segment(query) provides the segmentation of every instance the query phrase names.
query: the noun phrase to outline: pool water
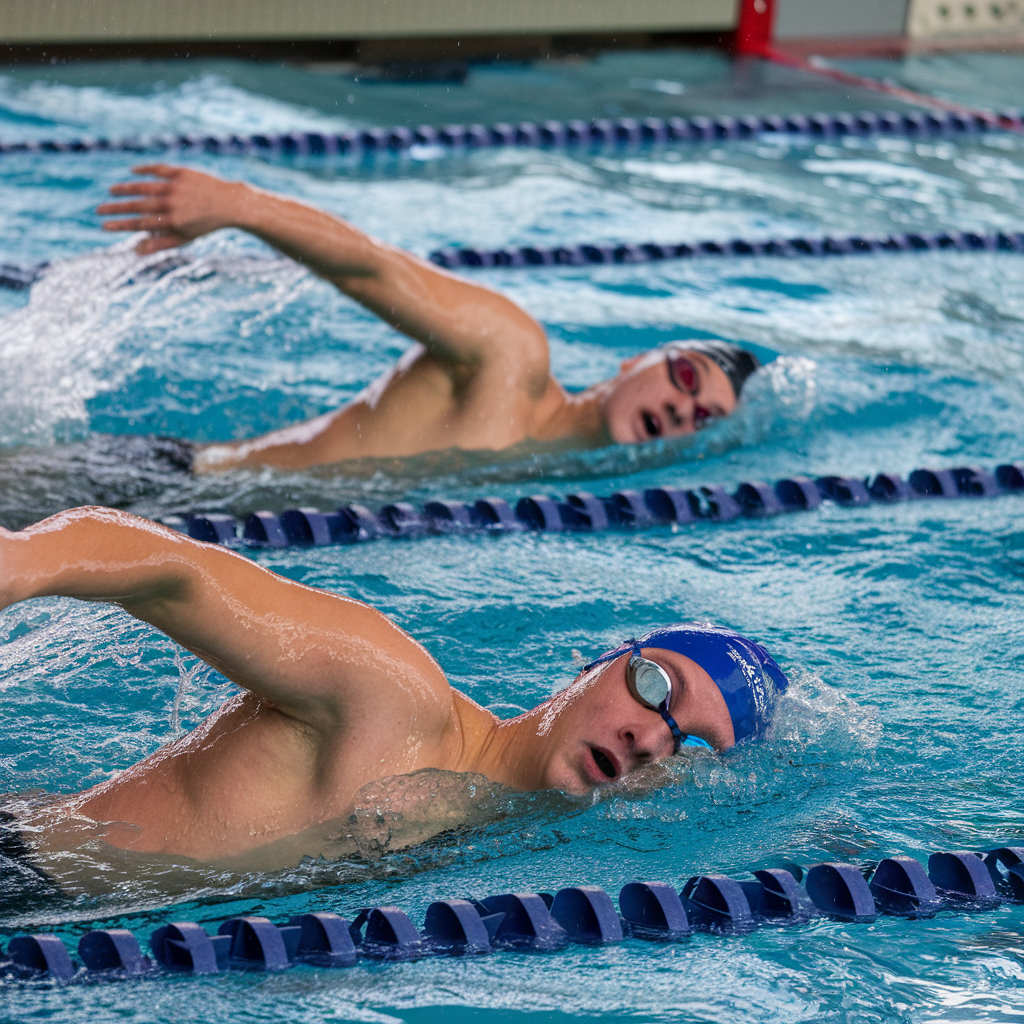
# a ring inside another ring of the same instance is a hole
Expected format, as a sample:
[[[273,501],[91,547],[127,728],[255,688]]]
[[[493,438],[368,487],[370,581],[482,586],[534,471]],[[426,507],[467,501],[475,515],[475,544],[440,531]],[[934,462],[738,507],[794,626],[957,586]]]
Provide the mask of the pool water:
[[[418,923],[431,900],[593,883],[616,893],[624,882],[838,859],[864,864],[898,853],[1023,844],[1020,732],[1024,713],[1024,505],[1012,495],[990,501],[926,502],[632,533],[455,538],[252,554],[276,572],[373,603],[424,643],[459,688],[506,715],[565,686],[585,659],[626,635],[666,621],[706,617],[767,641],[795,680],[766,745],[680,764],[656,793],[613,793],[596,802],[507,796],[503,818],[398,850],[383,839],[342,860],[247,877],[195,871],[171,894],[159,870],[127,879],[96,850],[87,868],[110,882],[74,898],[7,900],[3,931],[55,930],[73,946],[89,926],[128,926],[142,939],[167,918],[215,922],[242,912],[285,919],[295,913],[397,903]],[[236,511],[440,495],[453,498],[774,479],[797,472],[855,474],[1021,459],[1024,433],[1024,277],[1020,255],[936,253],[822,260],[714,260],[634,266],[475,272],[533,312],[551,333],[554,371],[573,388],[614,373],[621,359],[683,334],[740,339],[779,356],[752,385],[738,414],[688,441],[559,457],[441,458],[297,475],[241,474],[202,482],[125,474],[96,456],[97,435],[156,433],[206,440],[244,436],[326,411],[357,392],[403,351],[402,338],[257,242],[231,232],[197,242],[179,267],[140,262],[102,233],[91,210],[129,165],[123,154],[3,155],[0,262],[54,264],[30,293],[0,293],[0,522],[15,527],[80,501],[110,501],[154,517],[201,506]],[[2,1019],[386,1021],[652,1020],[1019,1021],[1024,970],[1024,912],[1008,906],[984,914],[854,925],[826,921],[735,937],[457,960],[72,987],[4,985]],[[434,153],[367,163],[195,157],[188,162],[301,197],[419,253],[457,242],[481,247],[919,229],[1021,229],[1024,139],[1004,134],[957,140],[756,141],[623,152],[484,151],[453,158]],[[163,131],[249,131],[553,117],[878,108],[879,99],[781,69],[730,65],[719,55],[675,52],[472,69],[464,85],[361,83],[348,71],[215,62],[64,66],[11,70],[0,79],[0,136],[17,139]],[[224,679],[147,627],[108,607],[38,599],[0,615],[5,726],[0,754],[3,789],[69,792],[100,782],[193,725],[232,691]],[[987,106],[1018,102],[1019,57],[915,58],[856,68]]]

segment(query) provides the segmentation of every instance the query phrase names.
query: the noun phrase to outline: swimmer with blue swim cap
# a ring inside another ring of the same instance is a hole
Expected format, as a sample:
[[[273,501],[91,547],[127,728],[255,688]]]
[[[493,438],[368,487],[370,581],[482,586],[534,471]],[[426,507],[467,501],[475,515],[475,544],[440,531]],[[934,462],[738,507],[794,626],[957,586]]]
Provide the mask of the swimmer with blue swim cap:
[[[568,709],[577,694],[592,690],[583,722],[590,733],[579,744],[571,734],[573,715],[567,709],[557,748],[565,765],[558,787],[579,794],[594,786],[618,781],[636,768],[693,747],[721,751],[764,736],[779,694],[789,686],[786,675],[762,645],[725,628],[702,623],[688,623],[655,629],[636,639],[630,639],[587,664],[572,686],[530,714],[536,714],[550,705]],[[626,693],[635,707],[626,707]]]
[[[109,508],[70,510],[18,532],[0,529],[0,609],[29,598],[55,595],[112,603],[169,636],[236,683],[240,690],[193,731],[153,750],[143,761],[84,792],[53,800],[21,823],[47,874],[59,870],[71,833],[96,841],[145,855],[178,856],[251,870],[292,866],[305,856],[331,856],[365,788],[399,776],[406,793],[427,768],[488,780],[518,790],[558,790],[581,797],[620,781],[646,766],[699,746],[719,752],[763,737],[787,677],[761,644],[722,627],[692,623],[659,628],[627,641],[588,663],[569,686],[514,719],[500,719],[455,688],[429,653],[382,613],[358,601],[288,580],[221,546],[205,544],[154,523]],[[438,831],[451,826],[451,817],[439,816]]]
[[[690,623],[657,629],[608,652],[586,666],[587,670],[628,653],[627,680],[630,691],[637,700],[661,714],[674,738],[676,754],[684,745],[711,746],[700,737],[684,735],[668,711],[672,701],[671,679],[660,665],[642,656],[644,647],[672,651],[689,657],[706,672],[721,692],[730,716],[735,743],[763,736],[773,708],[776,694],[786,691],[788,679],[772,657],[761,645],[730,630],[708,624]]]

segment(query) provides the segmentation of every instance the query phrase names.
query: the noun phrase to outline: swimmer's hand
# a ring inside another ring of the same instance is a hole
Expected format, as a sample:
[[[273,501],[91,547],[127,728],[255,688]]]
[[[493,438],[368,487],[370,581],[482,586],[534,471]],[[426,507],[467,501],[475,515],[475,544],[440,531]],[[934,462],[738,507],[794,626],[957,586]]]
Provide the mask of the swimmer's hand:
[[[198,237],[238,223],[242,209],[255,190],[239,182],[231,182],[200,171],[163,164],[146,164],[132,168],[133,174],[153,176],[159,180],[122,182],[110,187],[111,195],[138,197],[127,200],[104,203],[97,207],[96,213],[105,218],[102,229],[109,231],[148,232],[148,236],[136,245],[136,252],[141,255],[181,246]]]

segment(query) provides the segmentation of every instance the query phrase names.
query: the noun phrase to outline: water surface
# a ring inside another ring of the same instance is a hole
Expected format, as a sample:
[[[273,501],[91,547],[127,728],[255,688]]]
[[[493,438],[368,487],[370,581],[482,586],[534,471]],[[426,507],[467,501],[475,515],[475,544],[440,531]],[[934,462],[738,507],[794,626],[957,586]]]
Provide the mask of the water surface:
[[[507,817],[396,850],[386,841],[332,861],[249,875],[198,873],[170,898],[154,873],[68,900],[16,900],[4,929],[54,929],[71,943],[94,924],[129,926],[142,938],[166,918],[215,922],[239,912],[273,917],[394,902],[419,921],[431,900],[594,882],[616,893],[624,882],[828,859],[867,863],[889,854],[1024,844],[1019,788],[1024,680],[1024,538],[1019,497],[982,502],[918,503],[627,534],[453,538],[253,555],[276,572],[376,604],[422,641],[460,688],[505,715],[543,699],[572,678],[581,662],[626,635],[666,621],[707,617],[767,641],[795,681],[768,743],[720,758],[695,757],[654,795],[613,794],[590,805],[521,797]],[[3,156],[2,260],[55,264],[30,294],[0,294],[0,523],[18,526],[65,505],[104,499],[153,517],[195,507],[253,508],[441,495],[452,498],[740,481],[802,472],[851,474],[1020,459],[1024,422],[1024,295],[1020,255],[939,253],[826,260],[714,260],[639,266],[479,272],[546,324],[556,372],[573,388],[614,373],[621,359],[681,335],[734,338],[781,355],[751,388],[738,415],[685,443],[506,461],[453,458],[304,475],[246,474],[201,481],[123,470],[96,455],[99,435],[166,434],[206,441],[249,435],[320,413],[354,395],[403,351],[403,339],[321,283],[252,240],[229,232],[192,245],[189,262],[161,271],[109,245],[90,209],[128,169],[123,155]],[[142,982],[66,989],[12,985],[0,991],[6,1019],[258,1019],[447,1022],[549,1020],[1018,1021],[1024,963],[1020,908],[859,926],[824,921],[745,936],[453,961]],[[351,164],[197,157],[191,163],[296,195],[422,254],[442,244],[507,245],[748,237],[804,232],[1019,228],[1024,155],[1017,135],[951,140],[758,141],[646,151],[573,154],[512,150]],[[21,68],[0,78],[0,132],[6,138],[159,131],[246,131],[628,114],[856,109],[879,102],[786,71],[731,68],[716,55],[668,53],[611,56],[592,63],[473,68],[464,86],[356,82],[351,74],[222,62]],[[3,789],[67,793],[100,782],[193,725],[233,691],[227,682],[147,627],[110,608],[46,598],[0,615],[0,664],[7,726],[0,747]],[[938,57],[870,67],[968,102],[1013,103],[1020,58],[958,58],[954,77]]]

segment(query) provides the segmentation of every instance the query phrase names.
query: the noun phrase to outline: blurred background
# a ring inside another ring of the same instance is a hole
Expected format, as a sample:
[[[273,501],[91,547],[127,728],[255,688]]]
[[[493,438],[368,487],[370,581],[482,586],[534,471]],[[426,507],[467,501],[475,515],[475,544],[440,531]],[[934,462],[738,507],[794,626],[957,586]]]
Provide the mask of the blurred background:
[[[1019,48],[1024,29],[1024,6],[1015,0],[976,3],[971,0],[709,0],[585,0],[513,0],[500,4],[485,0],[131,0],[7,0],[0,8],[0,60],[54,63],[79,58],[227,56],[349,62],[377,69],[383,75],[456,73],[468,61],[590,54],[606,49],[641,49],[707,43],[745,46],[747,33],[769,35],[785,51],[804,53],[890,53],[955,48]],[[440,62],[450,65],[447,69],[422,65]]]

